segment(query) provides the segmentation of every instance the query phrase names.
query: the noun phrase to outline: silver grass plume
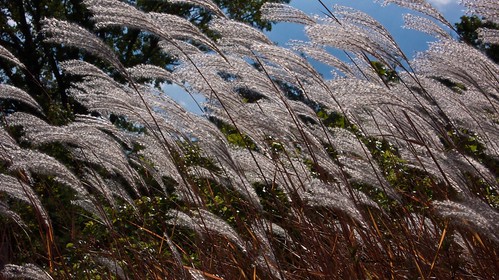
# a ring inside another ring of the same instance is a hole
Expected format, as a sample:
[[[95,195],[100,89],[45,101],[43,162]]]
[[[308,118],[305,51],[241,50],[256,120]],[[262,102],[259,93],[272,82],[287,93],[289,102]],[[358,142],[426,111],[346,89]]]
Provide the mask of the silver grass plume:
[[[286,230],[277,224],[273,223],[268,223],[267,225],[270,230],[268,233],[276,237],[281,237],[286,244],[286,245],[290,245],[290,247],[293,242],[292,243],[292,239],[287,230]]]
[[[224,58],[215,54],[203,53],[202,54],[189,56],[188,61],[181,61],[180,65],[174,69],[173,74],[175,79],[175,83],[184,87],[188,92],[193,94],[196,93],[201,94],[210,100],[219,103],[223,100],[224,104],[228,104],[230,102],[236,102],[241,103],[231,89],[229,82],[223,79],[219,73],[225,70],[229,73],[231,72],[230,67]]]
[[[117,205],[115,198],[115,196],[122,199],[130,205],[134,205],[132,198],[122,189],[115,184],[112,180],[105,180],[95,171],[87,167],[84,174],[81,179],[82,183],[90,189],[96,190],[103,195],[106,200],[113,206]]]
[[[385,137],[396,139],[397,142],[397,146],[406,146],[411,144],[409,143],[416,143],[419,145],[424,145],[442,150],[443,145],[439,137],[442,135],[441,123],[438,122],[434,123],[430,117],[432,115],[422,114],[416,110],[406,110],[406,107],[398,106],[391,107],[389,106],[380,106],[377,110],[368,112],[366,108],[366,116],[370,115],[371,125],[375,126],[372,128],[381,128],[378,135]],[[362,123],[362,119],[355,119],[356,123]],[[387,131],[383,129],[387,127]],[[388,131],[388,135],[384,133]],[[362,127],[366,128],[367,126]]]
[[[280,189],[283,189],[286,193],[290,193],[299,188],[300,180],[305,180],[311,176],[310,172],[304,166],[300,160],[287,163],[283,161],[279,162],[274,160],[268,156],[258,153],[253,153],[252,157],[248,151],[238,149],[231,152],[234,160],[243,172],[248,181],[252,183],[256,182],[266,184],[270,183]],[[290,200],[289,196],[287,199]]]
[[[364,160],[369,161],[373,160],[370,154],[365,152],[369,149],[360,141],[358,141],[357,137],[351,132],[345,129],[341,128],[332,128],[328,130],[330,130],[332,137],[330,142],[339,155],[343,155]]]
[[[189,273],[192,280],[206,280],[203,273],[200,271],[196,269],[188,269]]]
[[[226,17],[224,13],[213,1],[209,0],[169,0],[167,1],[171,3],[175,3],[188,4],[198,6],[208,10],[212,12],[219,17],[223,18]]]
[[[113,226],[111,221],[101,206],[97,203],[96,202],[89,199],[78,199],[76,200],[71,201],[71,204],[75,205],[80,207],[89,213],[94,215],[93,216],[97,219],[93,219],[101,224],[107,226],[110,230]]]
[[[384,0],[383,1],[383,5],[387,5],[390,3],[415,11],[422,13],[435,19],[452,28],[452,24],[449,23],[441,13],[425,0]],[[378,1],[382,1],[382,0],[378,0]]]
[[[66,126],[59,127],[51,126],[34,116],[27,114],[18,112],[7,117],[11,125],[17,125],[22,126],[25,133],[24,137],[36,146],[58,142],[76,146],[70,149],[71,155],[85,162],[96,164],[103,167],[112,174],[118,174],[123,177],[132,188],[138,193],[135,182],[140,177],[135,170],[132,169],[120,144],[107,134],[93,126],[89,126],[83,123],[74,122]]]
[[[467,246],[467,242],[465,241],[466,235],[466,233],[462,232],[453,232],[452,237],[455,243],[462,251],[461,255],[464,260],[471,263],[472,261],[474,252],[471,251],[469,246]]]
[[[260,10],[262,15],[262,19],[275,22],[289,22],[302,24],[307,25],[313,25],[317,22],[312,18],[302,11],[291,6],[286,4],[265,2],[262,6]]]
[[[228,45],[236,45],[239,47],[243,46],[249,48],[255,43],[272,44],[272,43],[263,32],[247,24],[242,23],[226,19],[215,19],[210,22],[210,29],[218,33],[222,38],[218,42],[221,46]]]
[[[75,24],[54,19],[46,19],[42,21],[42,27],[41,32],[44,34],[46,42],[61,44],[79,48],[88,52],[102,59],[111,65],[116,69],[123,72],[123,67],[113,50],[95,35],[83,28]]]
[[[309,96],[318,102],[327,106],[331,111],[342,112],[357,126],[367,135],[378,136],[399,135],[403,138],[407,135],[417,138],[415,131],[408,123],[405,113],[414,120],[418,120],[416,128],[425,128],[420,130],[430,141],[436,145],[441,142],[435,133],[437,130],[432,126],[433,124],[425,113],[427,101],[419,105],[421,97],[414,96],[401,85],[393,85],[397,90],[397,94],[381,85],[359,79],[337,79],[326,82],[327,86],[334,92],[335,100],[328,98],[331,94],[319,87],[313,86],[306,90]]]
[[[106,116],[112,113],[122,116],[126,116],[129,120],[129,121],[144,124],[153,123],[150,115],[146,114],[147,110],[142,102],[137,98],[136,93],[132,89],[122,85],[117,84],[116,82],[105,79],[87,77],[84,82],[74,83],[72,88],[70,88],[69,93],[78,101],[87,107],[91,111],[97,112],[102,115]]]
[[[258,239],[258,244],[255,245],[256,249],[259,253],[257,258],[255,261],[256,265],[260,267],[263,270],[268,270],[272,276],[276,279],[286,279],[283,275],[282,271],[279,270],[279,266],[274,253],[272,250],[272,246],[268,237],[272,236],[272,226],[270,222],[266,220],[260,220],[259,223],[251,226],[252,234],[254,234],[256,239]]]
[[[85,197],[89,195],[86,189],[81,184],[78,178],[65,166],[52,157],[42,153],[32,150],[18,149],[9,151],[9,155],[11,155],[11,160],[7,170],[12,174],[18,174],[18,172],[26,172],[54,176],[55,180],[73,189],[79,197]]]
[[[18,145],[16,141],[9,135],[4,126],[0,126],[0,147],[4,150],[0,150],[0,159],[4,159],[5,160],[10,158],[10,156],[6,153],[4,152],[7,150],[14,149],[18,148]]]
[[[76,122],[83,127],[87,127],[89,129],[95,128],[110,135],[127,148],[131,148],[133,144],[132,142],[133,136],[129,132],[123,131],[119,129],[107,119],[102,117],[96,117],[89,115],[85,115],[75,114],[75,122]]]
[[[399,51],[390,47],[390,45],[385,43],[383,38],[367,31],[363,28],[348,22],[343,22],[340,24],[335,21],[330,20],[323,23],[314,25],[306,28],[306,33],[312,42],[316,44],[333,47],[342,50],[353,53],[359,57],[363,58],[362,52],[369,54],[381,61],[390,62],[394,62],[399,54]]]
[[[134,140],[139,144],[145,148],[140,150],[138,154],[154,165],[152,167],[159,175],[171,178],[178,184],[175,191],[181,200],[186,201],[194,205],[198,205],[203,200],[190,188],[182,174],[179,173],[176,164],[170,154],[166,154],[160,143],[158,143],[157,138],[147,135],[141,135]]]
[[[334,67],[340,71],[347,77],[351,77],[354,75],[350,66],[336,57],[327,52],[324,47],[316,44],[301,42],[297,41],[293,41],[291,44],[292,49],[298,52],[302,52],[306,55],[316,60],[326,64],[330,66]]]
[[[393,88],[402,101],[402,102],[408,105],[413,104],[418,110],[411,110],[430,117],[442,123],[446,123],[450,119],[457,127],[476,127],[476,132],[484,136],[484,134],[490,134],[498,129],[496,125],[491,123],[496,119],[497,111],[494,109],[499,105],[496,100],[492,99],[489,95],[481,93],[477,89],[470,87],[463,90],[456,94],[455,89],[450,89],[431,76],[427,76],[417,75],[417,81],[411,80],[407,74],[401,73],[400,78],[404,80],[405,85],[394,85]],[[422,87],[426,90],[424,96],[418,96],[406,88],[413,88]],[[485,137],[486,142],[490,141]],[[429,96],[429,101],[425,96]],[[475,112],[482,112],[478,114]]]
[[[0,99],[9,99],[13,100],[20,101],[25,104],[26,104],[35,109],[41,114],[43,115],[43,110],[33,97],[32,98],[29,94],[22,90],[16,87],[4,84],[0,84]]]
[[[181,211],[177,210],[172,210],[168,212],[167,213],[168,220],[165,222],[170,225],[175,226],[183,227],[189,229],[193,231],[197,234],[202,237],[203,236],[203,232],[201,226],[197,223],[196,223],[192,217],[185,213]]]
[[[412,63],[417,72],[425,75],[446,78],[463,84],[467,87],[474,88],[490,98],[497,100],[499,99],[499,66],[491,61],[482,53],[468,45],[451,40],[444,40],[430,44],[429,50],[423,53],[418,54],[413,63]],[[498,112],[497,106],[494,110]],[[467,66],[472,65],[472,67]]]
[[[6,218],[10,219],[23,229],[27,227],[26,223],[22,220],[21,216],[15,212],[11,210],[10,209],[8,205],[2,201],[0,201],[0,216],[4,216]]]
[[[359,80],[364,80],[368,81],[372,83],[376,83],[382,86],[387,87],[387,84],[390,88],[393,84],[383,82],[383,80],[373,66],[370,59],[366,59],[366,56],[367,52],[362,53],[362,52],[359,53],[351,52],[350,59],[352,63],[352,70],[355,74],[355,78]],[[377,57],[374,58],[384,64],[388,62],[384,61]]]
[[[343,165],[342,170],[347,176],[345,183],[352,184],[357,184],[368,185],[376,190],[382,192],[390,198],[394,200],[399,202],[401,201],[400,197],[384,177],[383,174],[377,164],[373,161],[366,161],[346,156],[339,156],[338,161]]]
[[[491,99],[490,96],[485,95],[472,88],[462,91],[458,94],[434,79],[418,76],[419,85],[422,85],[426,91],[438,105],[438,111],[432,103],[425,104],[426,114],[430,114],[434,117],[441,117],[443,113],[448,119],[452,120],[453,125],[457,127],[470,128],[479,136],[486,148],[485,153],[492,156],[499,154],[499,128],[496,121],[499,116],[496,109],[499,104],[495,99]],[[397,85],[396,88],[398,95],[404,94],[406,101],[411,101],[411,97],[407,95],[407,90]],[[417,86],[416,84],[407,79],[406,84],[410,86]],[[447,122],[443,119],[440,119],[442,123]],[[406,77],[402,73],[401,78]],[[413,100],[420,102],[425,100]]]
[[[12,197],[20,200],[28,204],[32,205],[35,210],[41,215],[42,222],[47,226],[51,225],[50,224],[49,216],[38,197],[31,187],[31,186],[23,182],[19,179],[5,174],[0,174],[0,192],[3,192]]]
[[[84,61],[80,60],[67,60],[60,63],[59,65],[63,71],[67,74],[72,75],[88,77],[93,77],[107,80],[112,81],[110,77],[99,68],[94,65]]]
[[[235,79],[225,85],[232,91],[227,97],[232,98],[237,97],[237,101],[233,103],[238,107],[244,109],[244,103],[240,101],[242,98],[236,94],[237,91],[243,89],[248,89],[262,95],[264,99],[279,100],[279,94],[277,94],[275,86],[265,73],[259,71],[252,65],[245,60],[245,56],[252,58],[255,54],[251,51],[251,47],[254,43],[253,42],[247,47],[240,47],[236,50],[231,47],[224,46],[224,50],[230,47],[230,52],[234,52],[234,55],[226,56],[228,59],[231,67],[224,69],[235,76]],[[232,102],[228,105],[226,101],[225,106],[233,104]],[[240,55],[242,57],[236,57],[236,55]]]
[[[176,163],[170,153],[164,150],[161,142],[154,136],[147,134],[140,134],[133,138],[135,143],[144,148],[137,152],[139,157],[132,159],[140,165],[143,165],[146,170],[151,170],[155,179],[166,193],[166,189],[161,178],[164,176],[173,179],[178,184],[175,190],[181,200],[187,201],[194,205],[199,205],[202,200],[198,195],[193,192],[185,178],[185,174],[180,173]],[[184,155],[183,151],[176,144],[174,138],[167,138],[167,141],[171,141],[173,151],[182,156]],[[143,160],[139,158],[143,156]]]
[[[238,109],[231,112],[233,119],[240,121],[240,128],[242,132],[250,137],[258,146],[263,147],[268,146],[267,142],[270,137],[281,143],[287,151],[293,151],[298,146],[302,146],[310,157],[314,157],[319,158],[319,155],[327,157],[322,146],[321,142],[317,139],[306,129],[304,124],[297,118],[295,107],[300,103],[286,100],[281,95],[281,99],[280,103],[263,100],[256,103],[251,103],[245,106],[245,110]],[[222,116],[222,120],[228,116]],[[221,116],[217,114],[217,118]]]
[[[467,199],[466,201],[460,202],[456,202],[448,200],[444,201],[437,201],[432,203],[433,206],[438,215],[449,220],[454,226],[459,227],[468,228],[478,233],[483,233],[483,236],[489,238],[497,244],[499,241],[499,227],[497,223],[499,219],[499,214],[483,202],[476,199]]]
[[[461,3],[466,7],[469,14],[479,15],[483,16],[486,20],[494,22],[499,24],[499,7],[496,1],[492,0],[461,0]]]
[[[369,152],[367,147],[352,133],[345,129],[341,129],[331,129],[332,135],[330,143],[338,153],[338,160],[343,167],[347,174],[351,176],[350,180],[353,182],[366,183],[378,189],[383,191],[391,198],[400,201],[400,198],[396,191],[392,189],[390,185],[382,175],[382,173],[378,165]]]
[[[486,28],[479,28],[478,30],[477,28],[478,38],[481,40],[486,43],[491,44],[499,44],[499,30],[492,29]]]
[[[157,44],[161,49],[161,51],[174,59],[177,59],[183,61],[188,61],[190,55],[199,55],[203,53],[199,48],[187,42],[181,40],[173,39],[170,41],[162,40]]]
[[[480,114],[473,113],[477,112],[489,110],[493,111],[484,97],[479,95],[476,91],[470,90],[463,91],[458,94],[433,78],[418,76],[418,81],[417,83],[407,79],[405,83],[410,87],[422,86],[426,91],[438,105],[438,110],[435,105],[426,101],[426,99],[412,97],[406,86],[395,85],[393,89],[402,94],[397,94],[404,98],[405,103],[410,104],[418,101],[422,105],[416,105],[418,111],[422,114],[430,114],[436,117],[443,114],[453,121],[456,126],[467,127],[475,127],[477,122],[486,122],[486,119]],[[405,73],[399,76],[403,79],[409,78]]]
[[[437,233],[438,235],[438,223],[428,217],[414,213],[411,214],[404,218],[405,222],[412,234],[424,237],[434,238],[438,238]]]
[[[153,129],[150,125],[159,122],[158,125],[162,125],[161,118],[156,118],[154,112],[149,110],[150,107],[139,98],[137,98],[137,92],[141,94],[142,98],[147,99],[147,94],[150,90],[150,87],[136,85],[133,89],[124,85],[119,84],[108,77],[101,77],[100,74],[96,76],[84,76],[84,82],[74,83],[70,91],[71,95],[91,110],[106,115],[113,113],[117,115],[125,116],[130,122],[148,126],[148,128]],[[86,75],[88,71],[79,72],[74,68],[68,69],[76,75]]]
[[[480,163],[470,158],[455,151],[440,151],[433,149],[428,149],[417,146],[412,146],[411,149],[400,149],[401,157],[407,161],[407,166],[422,170],[438,179],[438,181],[443,182],[448,184],[457,191],[460,197],[464,198],[471,195],[467,187],[468,182],[466,174],[475,174],[485,182],[491,185],[494,190],[498,188],[495,176],[486,168]]]
[[[26,68],[24,64],[19,61],[17,57],[12,54],[12,53],[2,46],[0,44],[0,57],[14,64],[23,68]]]
[[[247,199],[251,206],[258,210],[262,210],[263,208],[261,204],[258,196],[248,180],[237,170],[223,168],[222,172],[216,172],[221,174],[216,174],[212,171],[201,167],[194,167],[189,170],[189,173],[197,178],[204,179],[209,179],[214,181],[218,184],[228,189],[237,191],[241,195],[246,199]]]
[[[132,6],[116,0],[85,0],[84,3],[93,14],[93,19],[96,23],[97,28],[111,27],[114,26],[135,28],[140,30],[144,30],[152,33],[162,39],[173,42],[172,39],[193,40],[202,44],[214,50],[217,50],[216,44],[214,43],[189,21],[181,17],[173,15],[156,13],[145,13],[138,10]]]
[[[139,79],[145,78],[147,79],[162,80],[171,81],[174,79],[172,73],[167,70],[157,66],[145,64],[140,64],[130,68],[127,68],[127,72],[129,73],[132,78]]]
[[[167,216],[172,217],[166,222],[170,225],[184,227],[193,230],[203,238],[206,234],[217,234],[236,245],[244,252],[246,252],[246,247],[244,242],[234,229],[222,219],[207,210],[202,209],[192,210],[191,216],[180,211],[172,210],[167,213]]]
[[[176,263],[179,267],[182,267],[183,265],[182,261],[182,257],[179,251],[171,239],[166,232],[164,234],[163,232],[163,237],[166,241],[167,244],[169,248],[172,253],[174,259]],[[183,271],[182,269],[182,273],[185,278],[186,276],[184,269]]]
[[[392,90],[388,90],[384,87],[372,83],[351,79],[337,79],[327,83],[330,88],[334,90],[337,100],[350,120],[356,125],[367,135],[375,136],[390,137],[400,146],[406,145],[400,139],[411,139],[424,142],[434,147],[443,148],[439,137],[442,133],[441,128],[446,121],[440,113],[441,109],[424,97],[409,90],[407,86],[418,87],[422,84],[427,90],[428,94],[438,95],[440,100],[441,94],[446,92],[450,94],[447,88],[439,92],[436,82],[421,78],[418,83],[412,82],[410,76],[403,84],[397,83],[392,86]],[[327,99],[325,93],[312,87],[309,91],[315,99],[331,108],[335,111],[339,110],[332,101]],[[401,74],[401,78],[406,79],[406,75]],[[452,95],[447,98],[454,98]]]
[[[452,39],[451,35],[433,21],[427,18],[422,17],[411,14],[404,14],[404,28],[416,30],[422,32],[439,39]]]
[[[181,158],[186,156],[176,144],[194,140],[202,150],[200,155],[214,160],[221,171],[212,171],[199,166],[184,166],[190,176],[201,178],[211,178],[225,187],[235,189],[247,200],[259,205],[258,197],[250,184],[255,182],[268,183],[285,191],[289,202],[295,193],[311,207],[324,207],[343,214],[365,229],[370,225],[363,218],[360,205],[380,209],[364,192],[350,191],[349,180],[385,187],[394,198],[397,194],[381,175],[372,157],[356,136],[345,130],[321,129],[315,112],[302,103],[285,99],[284,92],[275,85],[275,80],[281,80],[302,90],[307,99],[344,114],[366,136],[378,136],[395,142],[395,146],[402,149],[402,158],[432,169],[429,174],[440,172],[441,180],[465,188],[463,172],[479,173],[490,183],[496,179],[483,165],[459,154],[445,153],[438,139],[438,126],[444,118],[438,106],[410,91],[421,85],[436,97],[433,102],[447,104],[442,110],[444,114],[457,104],[465,104],[467,98],[482,91],[481,99],[473,100],[471,112],[497,112],[497,70],[481,57],[477,61],[485,66],[471,74],[440,71],[456,80],[464,80],[475,87],[456,97],[422,75],[409,77],[403,86],[398,84],[389,89],[373,82],[350,79],[336,79],[326,83],[307,61],[292,52],[271,45],[261,33],[223,19],[214,22],[223,37],[221,52],[203,52],[190,41],[203,42],[204,36],[185,22],[175,22],[176,18],[165,15],[141,12],[122,2],[89,0],[85,4],[95,11],[98,26],[125,26],[143,28],[163,39],[161,45],[165,52],[177,58],[180,64],[171,72],[152,66],[141,65],[122,71],[130,78],[166,79],[209,98],[208,113],[219,120],[237,125],[240,131],[257,144],[258,152],[235,148],[208,121],[185,112],[173,101],[144,86],[129,87],[118,83],[90,64],[74,61],[62,65],[69,74],[83,76],[83,82],[74,83],[70,94],[92,111],[99,112],[104,116],[116,112],[134,123],[147,124],[157,120],[158,125],[147,132],[164,131],[164,139]],[[72,155],[84,162],[97,165],[133,184],[141,180],[131,166],[140,165],[151,172],[160,185],[163,176],[177,180],[176,192],[181,192],[194,210],[188,214],[172,209],[168,214],[173,217],[166,223],[191,228],[201,236],[213,234],[236,245],[245,253],[250,247],[230,225],[212,213],[198,208],[202,203],[172,157],[156,138],[147,133],[120,133],[107,120],[81,116],[71,125],[54,127],[35,117],[16,113],[6,118],[11,124],[24,126],[26,134],[23,139],[28,139],[36,146],[44,143],[61,142],[73,146]],[[315,19],[304,16],[286,6],[276,5],[277,18],[288,13],[292,20],[308,25],[308,30],[316,28],[316,39],[340,29],[338,38],[359,59],[364,51],[385,62],[395,62],[400,54],[391,37],[381,25],[365,15],[348,9],[336,8],[342,26],[324,19],[319,27]],[[439,214],[476,231],[483,230],[495,241],[499,240],[496,213],[482,202],[433,202],[434,210]],[[96,171],[86,166],[83,184],[99,191],[114,205],[114,197],[120,197],[133,205],[133,201],[120,184],[121,180],[103,179]],[[480,117],[464,116],[458,119],[468,125],[479,119],[481,133],[487,134],[487,152],[495,153],[498,123],[482,121]],[[264,256],[256,259],[263,268],[263,262],[276,259],[269,246],[267,221],[257,221],[263,226],[250,229],[262,242]],[[42,169],[39,162],[29,163],[27,158],[37,156],[36,152],[27,151],[9,170],[29,177],[30,169]],[[19,183],[14,188],[16,178],[2,174],[0,187],[6,192],[25,201],[27,196],[19,193]],[[88,197],[74,202],[94,214],[101,223],[109,223],[99,206]],[[436,52],[421,58],[422,73],[430,76],[442,69],[425,67],[424,63],[441,63]],[[416,149],[409,149],[421,144],[435,156],[434,163],[418,162]],[[237,93],[238,89],[252,89],[264,97],[253,103],[245,103]],[[177,0],[173,2],[198,4],[223,17],[223,13],[209,0]],[[417,217],[404,222],[410,227],[424,224],[430,234],[438,235],[430,220]],[[2,129],[0,135],[0,148],[10,151],[18,148],[14,140]],[[331,174],[331,178],[322,179],[306,165],[312,158],[315,164]],[[338,163],[330,159],[323,146],[325,139],[339,152]],[[131,147],[134,143],[145,147],[136,156],[123,153],[123,146]],[[308,51],[320,57],[325,41],[319,44],[315,41]],[[404,1],[406,6],[416,5],[420,9],[427,8],[424,1]],[[291,210],[290,217],[299,217],[312,226],[312,221]],[[63,169],[61,179],[69,182],[74,179]],[[362,242],[361,231],[352,230],[352,237]],[[172,241],[166,240],[176,258],[180,259]],[[202,277],[198,271],[189,269],[192,278]],[[473,80],[485,71],[487,81]],[[208,40],[203,43],[218,51],[215,43]],[[261,65],[261,72],[250,64],[256,60]],[[137,100],[137,92],[144,95],[145,104]],[[355,73],[349,65],[340,65],[345,71]],[[220,73],[227,73],[235,78],[223,79]],[[300,117],[311,119],[315,124],[306,124]],[[239,27],[244,35],[229,32]],[[86,47],[98,52],[97,43]],[[368,80],[376,78],[375,73],[367,73]],[[338,222],[331,226],[335,230],[341,230]],[[368,60],[357,68],[369,67]],[[303,247],[303,251],[312,254],[312,249]],[[436,123],[427,120],[438,115]],[[474,56],[468,65],[475,67]],[[148,105],[154,112],[146,114]],[[339,64],[329,57],[330,64]],[[404,150],[413,154],[405,157]],[[0,153],[2,159],[9,156]],[[102,263],[115,261],[107,259]]]
[[[320,74],[310,64],[307,60],[301,57],[292,51],[284,48],[272,45],[258,44],[259,43],[252,45],[252,48],[259,57],[263,60],[272,64],[273,63],[286,70],[292,77],[297,76],[300,80],[304,79],[311,82],[315,80],[317,82],[321,81]]]
[[[486,183],[490,185],[493,190],[499,190],[499,182],[497,177],[482,163],[475,159],[466,155],[459,153],[455,151],[451,151],[447,153],[446,161],[442,160],[444,165],[448,165],[449,171],[453,165],[459,167],[459,170],[462,175],[467,174],[473,174],[482,180]],[[465,176],[461,176],[463,183]],[[452,174],[459,176],[458,172]]]
[[[130,279],[125,273],[119,262],[108,257],[100,256],[96,258],[96,261],[100,264],[105,266],[112,274],[116,276],[120,279],[122,280],[126,280]]]
[[[185,127],[185,123],[194,121],[198,116],[186,110],[169,96],[162,91],[156,89],[151,86],[136,86],[142,94],[145,102],[152,111],[152,115],[156,120],[159,127],[156,129],[161,129],[164,133],[168,133],[169,137],[173,139],[180,138],[184,138],[188,139],[188,136],[184,135],[189,132]],[[144,119],[149,123],[154,122],[154,118]]]
[[[200,225],[205,229],[203,230],[210,232],[218,234],[232,242],[240,248],[242,252],[247,253],[245,243],[234,229],[226,222],[214,214],[208,211],[203,209],[198,210],[194,211],[193,219]]]
[[[337,185],[326,184],[316,179],[313,179],[305,185],[307,189],[302,195],[307,204],[312,207],[324,207],[340,213],[344,213],[346,216],[357,222],[360,226],[364,228],[367,226],[361,214],[358,209],[358,204],[368,205],[374,208],[378,208],[377,204],[362,193],[356,192],[355,198],[351,198],[347,191],[344,188],[343,190]]]
[[[367,14],[358,10],[348,7],[337,5],[335,5],[333,12],[336,18],[342,25],[346,23],[359,27],[367,32],[367,34],[370,34],[373,41],[378,42],[379,45],[386,49],[387,53],[392,53],[394,57],[385,61],[386,64],[392,64],[396,65],[398,58],[404,58],[404,55],[398,46],[395,40],[387,29],[379,22]]]
[[[201,149],[203,156],[211,157],[225,161],[230,160],[230,153],[227,151],[229,144],[225,136],[214,123],[203,117],[190,115],[190,117],[183,120],[181,124],[185,129],[188,136],[196,138],[196,143]],[[178,107],[174,107],[180,110],[175,115],[179,114],[183,117],[185,110]]]
[[[0,271],[0,275],[8,279],[16,279],[23,278],[21,279],[43,280],[53,280],[53,278],[45,271],[37,266],[33,264],[18,265],[10,264],[6,264]]]

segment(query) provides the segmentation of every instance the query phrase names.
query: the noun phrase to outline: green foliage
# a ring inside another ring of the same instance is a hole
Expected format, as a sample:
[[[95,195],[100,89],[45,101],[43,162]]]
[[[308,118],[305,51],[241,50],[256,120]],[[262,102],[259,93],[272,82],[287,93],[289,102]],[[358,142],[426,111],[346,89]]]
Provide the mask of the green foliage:
[[[383,139],[379,139],[365,136],[341,114],[335,112],[327,113],[326,109],[322,109],[317,112],[318,116],[327,127],[333,127],[347,129],[356,135],[366,146],[376,163],[381,169],[383,177],[389,182],[391,187],[403,195],[402,205],[407,209],[411,211],[426,211],[430,202],[436,199],[444,199],[448,197],[450,190],[445,184],[437,184],[433,178],[424,172],[406,166],[406,162],[401,158],[396,148],[387,141]],[[370,185],[355,183],[353,187],[365,193],[386,210],[397,211],[400,203],[390,198],[389,198],[384,190]],[[326,151],[332,159],[337,159],[337,153],[331,145],[325,144]],[[479,144],[472,141],[471,146]],[[312,161],[309,165],[313,168]]]
[[[370,63],[373,68],[378,75],[384,82],[388,84],[391,83],[395,83],[400,81],[400,79],[396,71],[391,68],[388,67],[382,63],[378,61],[371,61]]]
[[[255,151],[258,149],[256,144],[252,141],[250,137],[242,133],[237,129],[234,126],[213,118],[209,119],[215,124],[226,137],[226,138],[229,143],[241,148],[243,148]]]
[[[245,200],[241,198],[239,194],[234,191],[222,186],[211,180],[204,178],[200,178],[196,180],[202,196],[205,201],[205,205],[210,212],[215,214],[234,227],[246,222],[248,213]]]
[[[215,164],[213,160],[203,156],[202,151],[198,145],[194,141],[189,143],[181,143],[180,145],[184,153],[184,161],[187,166],[198,166],[203,167],[213,172],[220,172],[220,168]]]
[[[445,143],[450,148],[455,148],[471,156],[480,158],[484,156],[485,146],[481,142],[481,140],[478,135],[474,132],[464,128],[456,128],[458,129],[453,129],[447,132],[447,135],[450,139],[453,146],[450,146],[450,143]]]
[[[327,112],[326,108],[321,108],[317,110],[317,116],[322,120],[323,124],[327,127],[332,127],[341,128],[345,129],[350,130],[353,132],[357,131],[357,130],[353,124],[351,124],[345,116],[339,113],[335,112]]]
[[[499,160],[489,156],[485,152],[485,146],[477,133],[464,128],[458,128],[448,132],[448,135],[452,142],[452,143],[457,150],[479,161],[493,173],[497,177],[499,174]],[[487,183],[480,176],[468,174],[468,179],[470,182],[471,189],[480,196],[490,205],[496,209],[499,209],[499,191],[491,184],[492,182]],[[499,179],[496,179],[496,183],[499,182]]]

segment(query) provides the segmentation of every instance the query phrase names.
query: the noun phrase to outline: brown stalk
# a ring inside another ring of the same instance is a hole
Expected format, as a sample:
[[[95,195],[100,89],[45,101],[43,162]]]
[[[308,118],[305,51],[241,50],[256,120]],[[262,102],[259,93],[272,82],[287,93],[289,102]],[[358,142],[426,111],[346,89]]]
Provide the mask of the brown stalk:
[[[429,280],[431,275],[435,264],[441,248],[446,236],[447,232],[448,223],[446,220],[444,228],[441,235],[440,240],[438,245],[437,250],[434,257],[430,267],[430,270],[427,277]]]

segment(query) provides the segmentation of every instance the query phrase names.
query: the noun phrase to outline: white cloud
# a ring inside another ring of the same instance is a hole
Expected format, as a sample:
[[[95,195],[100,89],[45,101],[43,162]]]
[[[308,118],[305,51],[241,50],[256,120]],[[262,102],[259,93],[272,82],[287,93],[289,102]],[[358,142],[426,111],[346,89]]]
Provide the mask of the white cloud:
[[[457,3],[460,1],[456,0],[428,0],[428,2],[438,7],[442,7],[453,3]]]

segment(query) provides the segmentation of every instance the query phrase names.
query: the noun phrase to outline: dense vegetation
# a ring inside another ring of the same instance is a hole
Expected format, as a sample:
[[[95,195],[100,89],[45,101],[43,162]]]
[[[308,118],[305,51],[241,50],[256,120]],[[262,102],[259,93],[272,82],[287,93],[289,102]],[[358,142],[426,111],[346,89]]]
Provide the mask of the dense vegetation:
[[[385,28],[366,14],[346,7],[327,8],[325,18],[311,17],[285,4],[262,1],[214,1],[206,0],[144,1],[88,0],[80,1],[1,1],[0,70],[0,277],[38,279],[494,279],[499,277],[499,180],[499,68],[495,60],[499,34],[497,30],[499,5],[491,1],[463,1],[478,17],[466,17],[454,27],[425,1],[384,1],[407,7],[425,16],[406,15],[406,26],[432,34],[439,40],[410,61]],[[275,46],[258,28],[270,28],[268,21],[288,21],[303,24],[311,42],[293,42],[290,49]],[[202,94],[206,99],[201,116],[188,112],[161,91],[164,82],[177,84],[190,94]],[[335,78],[327,81],[306,61],[307,56],[335,68]],[[350,60],[343,62],[326,51],[332,47],[343,51]]]

